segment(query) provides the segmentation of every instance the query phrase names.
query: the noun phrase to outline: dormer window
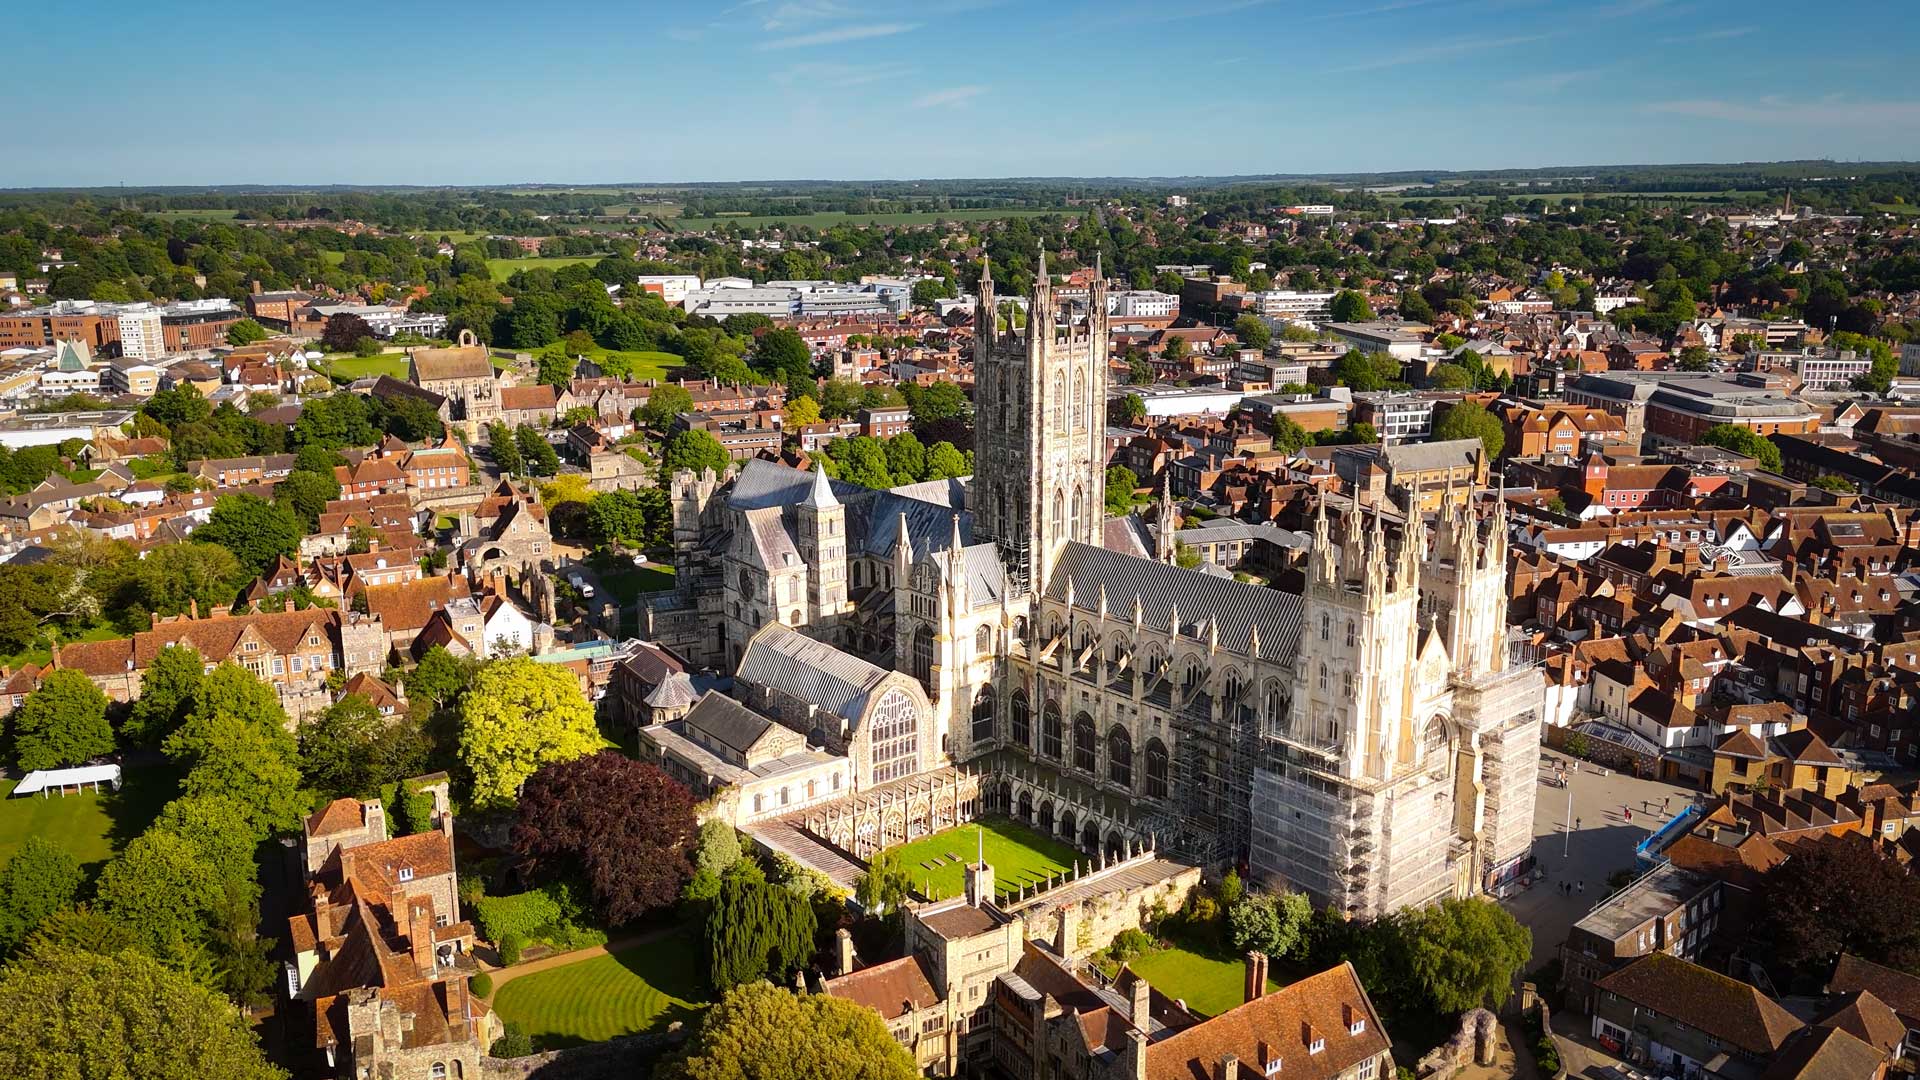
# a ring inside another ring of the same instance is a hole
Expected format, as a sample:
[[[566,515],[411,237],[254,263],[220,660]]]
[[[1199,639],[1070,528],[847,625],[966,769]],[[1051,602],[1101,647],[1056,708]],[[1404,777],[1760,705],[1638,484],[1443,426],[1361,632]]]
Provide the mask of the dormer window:
[[[1323,1037],[1316,1037],[1309,1045],[1309,1055],[1317,1055],[1325,1050],[1325,1041]]]
[[[1364,1033],[1366,1029],[1366,1024],[1364,1019],[1359,1019],[1351,1023],[1348,1028],[1350,1036],[1358,1036]]]
[[[1273,1058],[1265,1063],[1264,1070],[1264,1074],[1269,1077],[1275,1076],[1281,1072],[1284,1061],[1280,1058]]]
[[[408,866],[398,868],[397,879],[402,882],[412,881],[414,875],[414,871],[412,867]]]

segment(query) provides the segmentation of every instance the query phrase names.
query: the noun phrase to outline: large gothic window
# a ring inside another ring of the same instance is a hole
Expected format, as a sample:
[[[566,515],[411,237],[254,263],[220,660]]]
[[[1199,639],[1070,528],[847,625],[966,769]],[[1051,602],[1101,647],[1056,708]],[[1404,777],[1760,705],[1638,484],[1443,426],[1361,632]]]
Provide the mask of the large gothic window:
[[[1075,376],[1073,389],[1071,426],[1076,429],[1083,429],[1086,425],[1086,380],[1084,372]]]
[[[1075,715],[1073,730],[1074,767],[1092,774],[1096,766],[1095,728],[1091,716],[1085,712],[1080,712]]]
[[[981,687],[974,701],[972,713],[972,742],[979,743],[990,741],[993,736],[994,704],[992,688],[990,684]]]
[[[992,631],[990,627],[982,626],[976,631],[976,654],[983,656],[991,654],[993,650],[992,643]]]
[[[1029,700],[1024,690],[1015,690],[1010,701],[1010,724],[1012,740],[1024,749],[1031,749],[1030,710]]]
[[[1049,417],[1049,425],[1053,430],[1058,431],[1064,429],[1063,416],[1066,392],[1064,375],[1056,374],[1054,378],[1048,413]]]
[[[1132,786],[1132,752],[1131,737],[1124,727],[1116,725],[1110,730],[1108,741],[1109,780],[1130,790]]]
[[[931,628],[923,626],[914,632],[911,643],[911,674],[920,681],[929,694],[933,694],[932,676],[934,653],[934,635]]]
[[[1148,797],[1164,799],[1168,796],[1168,756],[1165,746],[1157,739],[1151,739],[1145,749],[1146,771],[1145,793]]]
[[[919,770],[918,747],[919,717],[910,698],[897,689],[882,698],[871,720],[871,737],[872,783],[882,783],[912,774]]]
[[[1070,539],[1078,539],[1081,535],[1082,522],[1087,511],[1083,488],[1076,485],[1072,499],[1072,513],[1070,523],[1070,530],[1068,535]]]
[[[1048,700],[1043,707],[1041,752],[1044,756],[1056,761],[1062,758],[1062,719],[1058,702]]]

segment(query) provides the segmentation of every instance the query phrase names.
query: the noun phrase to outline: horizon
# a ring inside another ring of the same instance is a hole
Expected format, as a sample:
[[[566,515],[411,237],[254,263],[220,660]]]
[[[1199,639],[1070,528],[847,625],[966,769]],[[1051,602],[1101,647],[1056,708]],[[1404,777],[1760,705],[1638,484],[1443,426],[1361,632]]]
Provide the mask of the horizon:
[[[1386,0],[1361,9],[1305,12],[1270,0],[1225,0],[1199,5],[1057,4],[1030,10],[995,0],[955,0],[934,13],[900,0],[853,7],[842,0],[748,0],[712,10],[679,3],[632,10],[593,0],[535,26],[498,0],[471,4],[415,52],[380,47],[410,29],[389,8],[347,3],[275,37],[227,42],[207,27],[258,19],[257,6],[212,0],[183,16],[122,0],[85,0],[12,18],[21,40],[53,42],[85,26],[87,79],[72,78],[73,51],[40,48],[15,61],[19,103],[33,130],[0,179],[9,190],[132,187],[351,187],[650,186],[761,182],[780,174],[840,183],[950,179],[1260,177],[1582,168],[1529,162],[1614,160],[1649,165],[1830,160],[1837,164],[1900,161],[1920,145],[1920,100],[1904,79],[1903,61],[1920,45],[1920,22],[1893,0],[1864,0],[1840,19],[1809,21],[1783,0],[1734,5],[1701,0],[1624,0],[1576,7],[1547,0]],[[1749,61],[1755,49],[1791,40],[1790,84]],[[206,63],[156,60],[202,54],[219,49]],[[659,176],[668,180],[605,181],[606,176]]]

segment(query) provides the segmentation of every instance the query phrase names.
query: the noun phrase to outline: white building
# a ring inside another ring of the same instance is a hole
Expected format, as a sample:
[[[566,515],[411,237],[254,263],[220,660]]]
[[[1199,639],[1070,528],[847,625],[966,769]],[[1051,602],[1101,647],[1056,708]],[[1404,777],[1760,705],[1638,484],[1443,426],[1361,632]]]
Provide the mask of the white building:
[[[683,304],[689,292],[702,289],[702,280],[698,275],[682,274],[666,274],[662,275],[641,275],[636,278],[637,291],[656,294],[669,305]]]
[[[1403,361],[1415,359],[1420,356],[1424,343],[1421,334],[1414,331],[1417,324],[1401,324],[1382,322],[1361,323],[1327,323],[1323,328],[1353,348],[1369,353],[1384,353]]]
[[[1254,294],[1257,313],[1263,316],[1296,320],[1320,320],[1331,317],[1330,303],[1337,292],[1332,290],[1320,291],[1267,290]]]
[[[1176,315],[1179,310],[1179,296],[1151,290],[1133,290],[1114,293],[1109,298],[1109,314],[1121,318],[1156,318]]]
[[[162,359],[167,355],[160,309],[147,304],[138,304],[120,311],[116,317],[123,356],[148,361]]]

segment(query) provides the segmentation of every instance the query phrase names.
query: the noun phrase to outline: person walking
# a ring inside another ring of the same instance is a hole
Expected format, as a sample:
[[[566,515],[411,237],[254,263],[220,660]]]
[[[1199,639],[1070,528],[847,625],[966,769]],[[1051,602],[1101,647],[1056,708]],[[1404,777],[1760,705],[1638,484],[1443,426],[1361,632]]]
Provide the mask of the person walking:
[[[1575,830],[1579,831],[1581,827],[1582,818],[1576,816],[1575,823]]]
[[[1580,895],[1584,895],[1584,881],[1583,879],[1578,882],[1578,892]]]

